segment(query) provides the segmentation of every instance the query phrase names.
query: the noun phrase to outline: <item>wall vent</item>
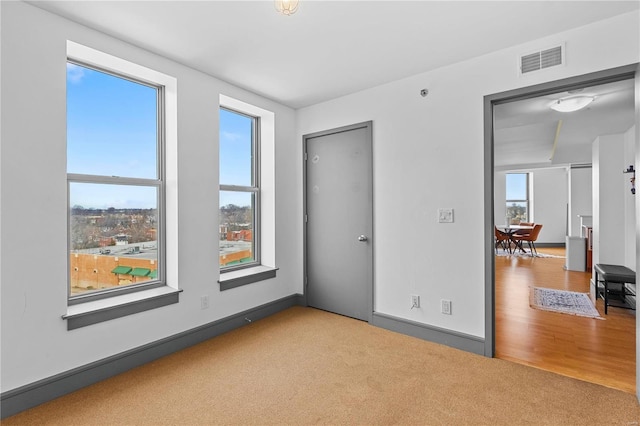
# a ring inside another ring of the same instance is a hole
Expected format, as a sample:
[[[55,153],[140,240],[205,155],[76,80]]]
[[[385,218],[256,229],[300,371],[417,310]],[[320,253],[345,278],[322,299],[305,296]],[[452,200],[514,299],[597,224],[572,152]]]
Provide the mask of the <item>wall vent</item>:
[[[520,72],[522,75],[531,72],[536,71],[555,66],[562,65],[564,62],[564,50],[562,45],[526,55],[520,57]]]

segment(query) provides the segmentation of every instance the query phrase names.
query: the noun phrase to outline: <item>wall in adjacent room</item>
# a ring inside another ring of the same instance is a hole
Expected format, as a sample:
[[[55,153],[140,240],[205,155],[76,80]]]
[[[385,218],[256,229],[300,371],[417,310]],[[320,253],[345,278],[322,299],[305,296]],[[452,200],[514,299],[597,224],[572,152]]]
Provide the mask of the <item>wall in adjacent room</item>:
[[[625,259],[624,248],[625,235],[624,222],[625,218],[624,203],[625,176],[622,172],[624,168],[624,136],[620,135],[600,135],[593,143],[592,153],[593,159],[593,264],[601,263],[608,264],[623,264]]]

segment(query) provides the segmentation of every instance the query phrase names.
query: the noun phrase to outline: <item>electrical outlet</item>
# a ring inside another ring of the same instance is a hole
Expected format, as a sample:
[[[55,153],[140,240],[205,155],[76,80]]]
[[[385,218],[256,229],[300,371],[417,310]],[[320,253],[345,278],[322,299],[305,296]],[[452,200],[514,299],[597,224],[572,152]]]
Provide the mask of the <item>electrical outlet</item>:
[[[454,212],[452,208],[442,208],[438,209],[438,222],[441,223],[453,223],[454,221]]]
[[[442,299],[441,302],[441,313],[449,315],[453,314],[452,313],[452,302],[449,300]]]
[[[204,295],[202,296],[201,297],[201,310],[208,309],[209,305],[209,297],[208,295]]]
[[[411,295],[411,309],[416,308],[420,308],[420,297],[417,295]]]

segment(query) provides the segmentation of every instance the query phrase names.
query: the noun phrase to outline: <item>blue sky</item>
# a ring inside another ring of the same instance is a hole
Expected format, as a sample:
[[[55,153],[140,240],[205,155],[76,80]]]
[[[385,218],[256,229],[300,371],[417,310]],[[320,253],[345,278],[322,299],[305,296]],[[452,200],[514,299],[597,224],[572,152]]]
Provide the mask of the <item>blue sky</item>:
[[[506,200],[526,200],[527,196],[527,173],[506,173]]]
[[[155,88],[69,63],[67,67],[67,172],[72,173],[157,179],[157,92]],[[226,110],[220,110],[220,183],[234,185],[251,185],[251,147],[252,119]],[[80,205],[86,208],[156,208],[157,204],[156,190],[148,187],[122,186],[76,183],[71,186],[70,206]],[[220,206],[232,203],[244,206],[250,204],[251,195],[223,192],[220,197]]]
[[[251,186],[251,169],[252,133],[253,119],[221,108],[219,117],[220,129],[220,184]],[[230,204],[242,206],[248,206],[251,202],[251,195],[247,193],[234,193],[223,190],[220,195],[220,207]]]

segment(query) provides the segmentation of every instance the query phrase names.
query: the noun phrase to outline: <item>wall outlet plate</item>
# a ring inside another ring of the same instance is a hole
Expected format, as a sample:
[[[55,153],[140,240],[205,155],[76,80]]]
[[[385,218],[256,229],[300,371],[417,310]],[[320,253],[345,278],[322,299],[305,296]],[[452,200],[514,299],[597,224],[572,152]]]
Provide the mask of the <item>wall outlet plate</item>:
[[[453,223],[454,221],[454,212],[452,208],[442,208],[438,209],[438,222],[441,223]]]
[[[208,309],[209,307],[209,297],[208,295],[204,295],[202,296],[201,297],[201,309]]]
[[[419,295],[411,295],[411,309],[416,308],[420,308],[420,299]]]
[[[452,313],[452,302],[449,300],[441,299],[441,313],[448,315],[451,315]]]

